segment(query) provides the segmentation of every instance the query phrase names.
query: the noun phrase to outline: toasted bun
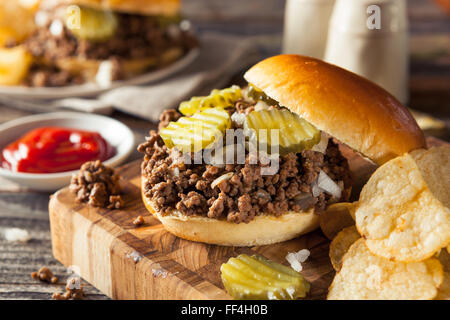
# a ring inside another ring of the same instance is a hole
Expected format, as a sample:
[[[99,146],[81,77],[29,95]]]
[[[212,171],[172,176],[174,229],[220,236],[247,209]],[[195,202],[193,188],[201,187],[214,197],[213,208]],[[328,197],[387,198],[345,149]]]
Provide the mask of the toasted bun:
[[[109,10],[127,13],[132,13],[146,15],[176,15],[180,10],[180,0],[59,0],[59,2],[66,4],[84,5],[91,8]]]
[[[163,215],[156,210],[151,200],[142,193],[143,201],[148,211],[154,215],[164,226],[168,231],[181,238],[194,241],[227,246],[245,246],[266,245],[285,241],[306,233],[310,232],[318,227],[319,223],[319,216],[315,214],[313,209],[305,212],[288,212],[279,217],[264,215],[258,216],[249,223],[233,223],[222,220],[196,216],[186,216],[177,211],[169,215]],[[145,184],[146,179],[142,176],[142,183]]]
[[[407,109],[388,92],[371,82],[355,74],[338,67],[313,58],[294,55],[279,55],[267,59],[260,62],[247,71],[244,78],[281,104],[313,124],[319,129],[328,133],[380,165],[411,150],[425,147],[424,135]]]

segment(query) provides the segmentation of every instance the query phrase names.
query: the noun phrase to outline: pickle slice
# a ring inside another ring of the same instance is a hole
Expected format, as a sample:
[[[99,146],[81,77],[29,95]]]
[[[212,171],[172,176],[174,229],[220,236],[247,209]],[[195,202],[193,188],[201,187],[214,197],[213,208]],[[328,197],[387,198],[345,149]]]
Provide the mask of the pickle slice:
[[[309,283],[305,280],[301,274],[288,267],[269,260],[261,256],[256,255],[250,256],[242,254],[235,258],[230,258],[227,263],[221,265],[221,277],[226,290],[233,298],[241,300],[246,300],[250,299],[257,300],[273,299],[278,300],[291,300],[305,297],[310,288]]]
[[[275,100],[267,96],[263,91],[252,84],[249,84],[248,88],[247,93],[248,96],[256,101],[262,101],[266,102],[269,106],[279,106],[279,103]]]
[[[228,112],[222,108],[209,108],[195,114],[191,117],[182,117],[175,122],[170,122],[168,126],[160,130],[160,135],[168,148],[172,148],[175,147],[181,151],[186,152],[197,152],[203,149],[223,136],[225,130],[231,127],[231,119]]]
[[[109,11],[96,10],[90,8],[80,7],[80,13],[79,26],[69,25],[68,22],[72,20],[66,18],[66,27],[72,31],[78,38],[93,41],[104,41],[113,37],[117,29],[118,25],[118,21],[117,17],[113,12]]]
[[[236,101],[242,98],[242,93],[240,87],[234,85],[234,86],[220,90],[216,89],[211,91],[210,95],[201,97],[194,97],[187,101],[182,102],[179,107],[180,112],[185,115],[192,115],[199,111],[207,108],[220,107],[224,108],[232,106]]]
[[[320,142],[321,136],[320,131],[316,129],[313,125],[286,109],[273,109],[269,110],[252,111],[247,117],[244,123],[244,133],[249,137],[251,142],[258,142],[259,146],[267,145],[267,152],[271,152],[272,146],[279,146],[279,154],[285,154],[291,152],[298,153],[306,149],[310,149],[316,144]]]

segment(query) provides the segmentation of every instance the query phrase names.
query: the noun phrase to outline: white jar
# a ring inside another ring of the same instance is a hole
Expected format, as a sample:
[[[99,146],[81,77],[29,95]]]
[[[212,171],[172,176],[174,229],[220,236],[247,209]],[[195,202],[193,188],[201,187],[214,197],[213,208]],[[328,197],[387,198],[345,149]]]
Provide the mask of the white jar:
[[[328,24],[332,13],[335,0],[287,0],[285,10],[284,30],[283,41],[283,46],[282,53],[299,54],[313,57],[323,59],[327,42]]]
[[[409,54],[408,45],[408,25],[406,7],[406,0],[337,0],[333,12],[329,26],[327,45],[325,56],[326,61],[340,66],[356,73],[376,83],[387,90],[403,103],[408,101]],[[380,20],[376,20],[378,12]]]

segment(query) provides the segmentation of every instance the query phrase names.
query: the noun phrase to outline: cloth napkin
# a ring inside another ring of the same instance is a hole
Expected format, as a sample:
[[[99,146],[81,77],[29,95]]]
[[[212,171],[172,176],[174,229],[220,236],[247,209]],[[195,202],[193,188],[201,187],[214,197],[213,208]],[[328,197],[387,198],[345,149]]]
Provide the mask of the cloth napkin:
[[[259,60],[261,56],[254,42],[230,35],[208,33],[200,36],[201,46],[199,56],[186,68],[160,81],[141,86],[127,86],[114,89],[100,95],[93,99],[71,98],[52,101],[48,103],[53,109],[62,107],[81,111],[107,114],[114,109],[153,121],[157,121],[161,112],[168,108],[176,108],[181,101],[188,99],[192,96],[206,94],[213,88],[219,88],[225,85],[233,75]]]

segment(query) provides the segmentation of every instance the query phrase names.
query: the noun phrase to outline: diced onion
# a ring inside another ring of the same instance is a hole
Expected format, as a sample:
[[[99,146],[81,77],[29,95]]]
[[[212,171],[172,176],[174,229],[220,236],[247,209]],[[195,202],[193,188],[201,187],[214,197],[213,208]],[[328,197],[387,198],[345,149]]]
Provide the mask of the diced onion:
[[[291,252],[286,255],[286,259],[290,264],[293,269],[298,272],[301,272],[303,268],[301,263],[305,262],[308,258],[310,254],[310,251],[306,249],[303,249],[297,252]]]
[[[328,142],[329,138],[324,134],[322,132],[321,137],[321,139],[319,143],[315,145],[311,148],[312,151],[321,152],[319,153],[325,154],[328,144]]]
[[[211,188],[213,189],[220,183],[227,180],[231,179],[234,174],[233,172],[229,172],[215,179],[211,184]]]
[[[243,126],[244,122],[245,122],[246,116],[244,113],[234,112],[231,116],[231,120],[236,124],[240,126]]]
[[[341,198],[342,190],[337,183],[332,180],[324,171],[320,170],[320,171],[317,183],[318,187],[324,191],[325,192],[337,198]]]
[[[270,106],[265,102],[261,100],[259,101],[255,104],[254,110],[256,111],[259,111],[269,109]]]
[[[324,191],[318,187],[317,181],[313,182],[313,183],[311,187],[312,187],[312,193],[313,197],[317,197]]]

